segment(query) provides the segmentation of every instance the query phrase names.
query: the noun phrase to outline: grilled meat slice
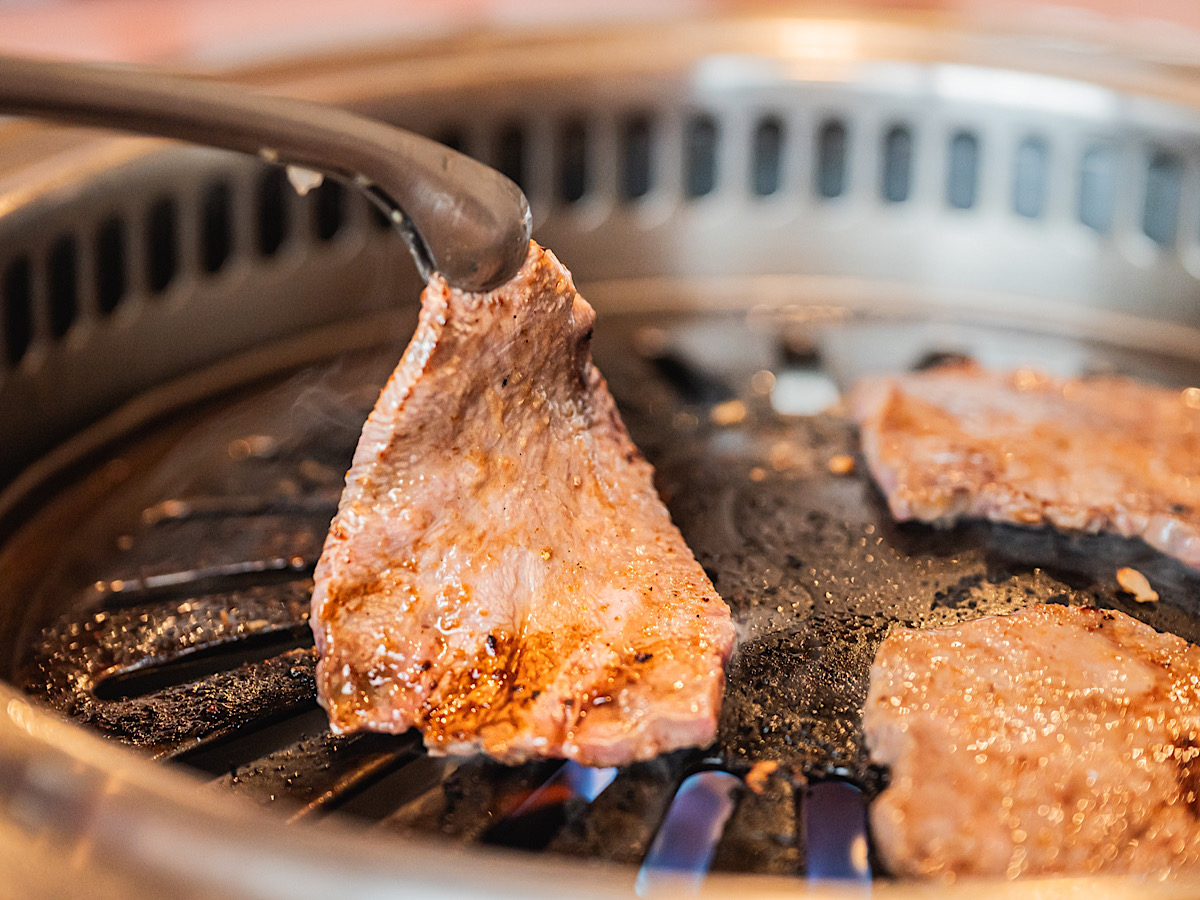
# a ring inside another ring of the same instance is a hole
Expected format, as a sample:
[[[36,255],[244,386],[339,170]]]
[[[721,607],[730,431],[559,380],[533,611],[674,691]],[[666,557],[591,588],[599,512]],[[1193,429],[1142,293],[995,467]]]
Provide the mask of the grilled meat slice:
[[[399,732],[418,726],[431,753],[485,752],[506,763],[553,755],[595,765],[622,764],[712,740],[734,632],[728,609],[689,550],[651,484],[653,471],[628,437],[604,380],[590,360],[593,313],[555,257],[535,245],[518,276],[490,294],[463,294],[436,278],[426,289],[418,329],[365,426],[315,576],[312,623],[320,655],[317,689],[334,730]]]
[[[1135,537],[1195,568],[1200,568],[1200,389],[1171,390],[1111,376],[1065,381],[1030,372],[992,373],[969,363],[900,376],[869,378],[856,387],[851,403],[861,431],[864,456],[896,519],[948,524],[961,516],[1090,532],[1109,531],[1125,537]]]
[[[863,725],[873,761],[891,768],[891,783],[874,803],[870,814],[877,851],[893,873],[918,877],[1116,872],[1165,873],[1200,864],[1200,649],[1117,612],[1039,604],[1011,616],[985,618],[957,626],[925,630],[895,629],[882,644],[872,667]]]

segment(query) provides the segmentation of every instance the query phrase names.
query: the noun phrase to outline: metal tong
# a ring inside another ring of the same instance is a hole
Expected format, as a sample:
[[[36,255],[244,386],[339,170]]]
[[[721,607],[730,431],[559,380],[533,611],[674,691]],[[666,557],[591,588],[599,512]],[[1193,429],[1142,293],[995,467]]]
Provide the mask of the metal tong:
[[[204,81],[136,67],[44,61],[0,56],[0,112],[143,133],[254,154],[269,162],[310,169],[344,180],[367,193],[386,213],[402,235],[423,278],[439,272],[451,286],[471,291],[489,290],[507,281],[525,261],[532,224],[526,198],[513,182],[487,166],[428,139],[338,108],[296,99],[262,95],[225,84]]]

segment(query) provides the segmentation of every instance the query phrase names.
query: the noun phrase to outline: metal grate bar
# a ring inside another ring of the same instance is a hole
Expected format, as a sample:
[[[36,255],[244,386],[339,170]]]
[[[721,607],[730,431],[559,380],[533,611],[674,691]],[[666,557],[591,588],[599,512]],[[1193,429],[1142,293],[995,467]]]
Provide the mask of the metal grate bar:
[[[251,640],[282,639],[305,642],[310,582],[300,581],[112,611],[103,610],[47,629],[37,644],[23,678],[28,690],[61,710],[111,736],[147,749],[156,757],[170,757],[218,739],[239,729],[274,718],[313,699],[315,655],[311,648],[295,649],[260,660],[247,662],[173,685],[169,673],[174,664],[195,662],[204,653],[219,653],[233,647],[240,652]],[[131,675],[148,676],[158,669],[167,685],[138,692],[105,691]]]
[[[270,514],[299,516],[312,515],[331,519],[336,511],[341,492],[341,485],[293,498],[283,498],[275,496],[201,496],[167,500],[146,509],[142,517],[145,525],[155,525],[161,522],[190,520],[200,518],[233,518],[241,516],[251,517]]]
[[[291,651],[261,662],[247,664],[231,671],[223,671],[189,684],[169,688],[141,697],[105,703],[87,697],[72,711],[77,721],[148,751],[153,758],[171,758],[218,741],[245,729],[267,722],[311,701],[315,693],[315,652],[309,649]]]
[[[623,768],[612,784],[578,815],[567,821],[559,833],[547,844],[546,849],[551,852],[635,865],[644,858],[670,802],[682,779],[686,760],[691,754],[685,751]]]
[[[141,591],[171,589],[194,590],[193,585],[227,575],[279,571],[304,571],[314,566],[328,528],[331,510],[322,507],[319,512],[302,516],[287,514],[271,514],[248,516],[219,516],[215,514],[183,518],[161,518],[151,527],[128,539],[127,545],[95,587],[102,594],[130,596]]]
[[[478,842],[496,822],[514,811],[548,779],[563,763],[555,760],[531,763],[521,766],[509,767],[480,758],[473,758],[463,763],[446,778],[440,791],[434,791],[397,811],[381,823],[384,828],[412,834],[433,835],[465,844]]]
[[[127,574],[125,578],[97,581],[86,597],[93,602],[99,601],[107,610],[116,610],[154,601],[262,585],[267,582],[294,581],[299,577],[311,573],[316,561],[300,556],[237,561],[157,574]]]
[[[238,769],[218,781],[221,786],[265,804],[287,807],[290,822],[331,809],[344,799],[410,759],[420,750],[419,736],[356,735],[346,736],[324,732],[303,739]]]
[[[791,780],[777,770],[763,784],[756,784],[743,792],[717,846],[712,863],[713,871],[757,873],[782,876],[801,874],[804,870],[804,850],[799,824],[799,798]]]

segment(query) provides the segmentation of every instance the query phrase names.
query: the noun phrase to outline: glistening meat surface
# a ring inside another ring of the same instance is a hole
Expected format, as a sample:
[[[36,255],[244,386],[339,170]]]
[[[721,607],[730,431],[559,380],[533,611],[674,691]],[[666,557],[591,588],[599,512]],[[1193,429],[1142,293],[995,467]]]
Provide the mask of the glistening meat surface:
[[[1117,612],[1042,604],[1010,616],[984,618],[958,626],[925,630],[897,629],[884,641],[873,664],[863,723],[873,762],[891,768],[890,784],[871,807],[872,829],[877,851],[892,872],[909,876],[998,875],[1116,872],[1163,873],[1200,865],[1200,649]]]
[[[1027,371],[993,373],[970,364],[905,375],[867,379],[855,388],[851,404],[861,431],[864,456],[895,517],[944,524],[966,517],[1135,537],[1195,568],[1200,568],[1200,389],[1172,390],[1114,377],[1062,380]]]
[[[335,730],[400,732],[418,726],[432,753],[481,751],[511,763],[537,756],[562,756],[595,765],[617,765],[712,740],[734,632],[728,609],[674,527],[652,484],[653,471],[628,438],[606,384],[590,359],[593,313],[553,255],[534,245],[523,268],[509,283],[488,294],[463,294],[436,278],[426,289],[417,331],[364,427],[340,505],[316,570],[312,622],[320,657],[317,672],[319,697]]]

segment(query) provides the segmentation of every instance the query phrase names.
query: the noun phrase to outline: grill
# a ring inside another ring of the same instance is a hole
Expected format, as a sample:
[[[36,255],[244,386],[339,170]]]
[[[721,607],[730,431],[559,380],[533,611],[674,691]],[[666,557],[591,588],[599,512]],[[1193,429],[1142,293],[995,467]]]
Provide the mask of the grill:
[[[873,652],[892,623],[936,625],[1048,601],[1114,607],[1195,642],[1200,639],[1200,577],[1135,542],[975,524],[946,532],[892,523],[867,477],[829,464],[856,451],[856,434],[831,403],[859,375],[969,355],[991,365],[1033,364],[1067,374],[1119,371],[1179,386],[1200,383],[1198,115],[1184,73],[1086,41],[1042,51],[1025,34],[978,34],[930,21],[774,19],[691,23],[572,35],[481,38],[245,73],[255,83],[345,104],[437,137],[502,169],[529,194],[540,241],[556,250],[601,315],[594,348],[635,440],[653,464],[673,517],[740,623],[716,745],[617,770],[428,758],[415,737],[331,736],[315,703],[308,607],[311,575],[361,425],[414,324],[418,284],[402,248],[363,199],[331,182],[302,198],[260,162],[214,151],[12,125],[0,138],[15,163],[0,182],[0,400],[10,427],[0,460],[0,642],[13,662],[0,689],[0,855],[27,895],[58,895],[83,876],[99,895],[537,894],[603,896],[702,888],[718,893],[859,889],[875,872],[863,813],[887,775],[868,765],[859,718]],[[1123,564],[1149,575],[1163,601],[1144,607],[1119,592],[1113,573]]]

